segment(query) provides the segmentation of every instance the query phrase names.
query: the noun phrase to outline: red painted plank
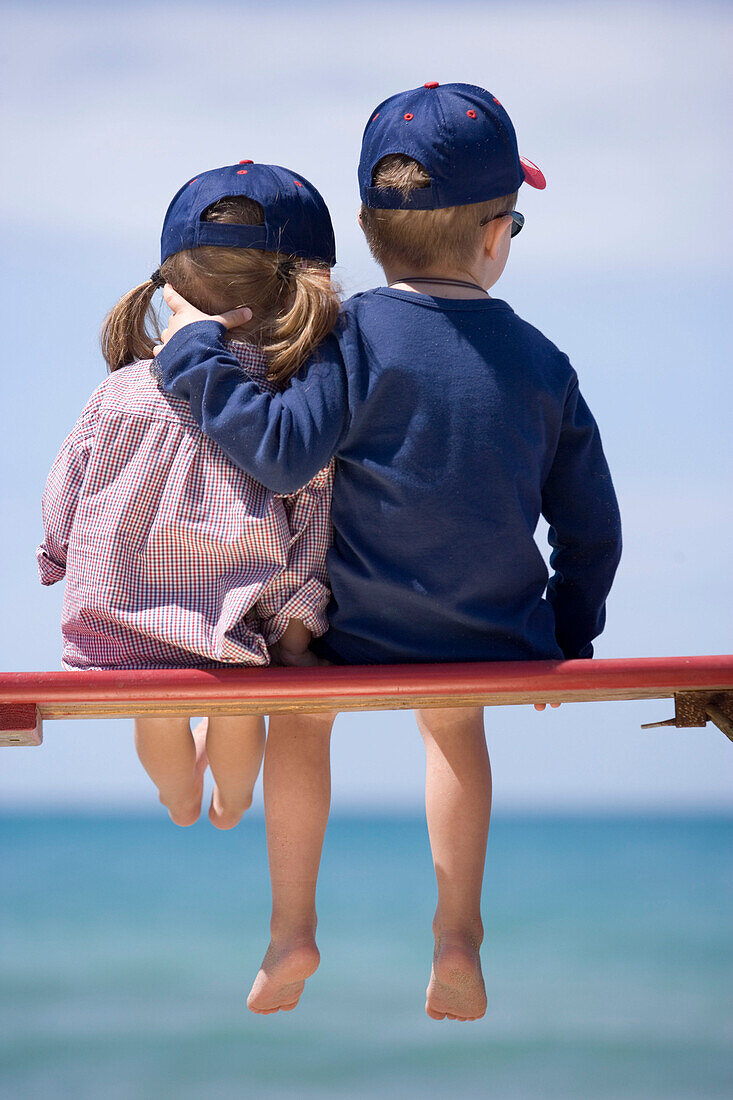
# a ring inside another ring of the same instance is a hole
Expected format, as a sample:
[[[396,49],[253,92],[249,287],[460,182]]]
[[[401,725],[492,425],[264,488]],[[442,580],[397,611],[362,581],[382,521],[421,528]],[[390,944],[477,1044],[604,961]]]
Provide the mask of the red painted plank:
[[[669,692],[688,690],[733,690],[733,654],[719,656],[457,664],[422,664],[379,666],[338,666],[303,669],[279,668],[184,669],[77,672],[0,672],[0,703],[56,703],[69,702],[180,701],[246,699],[317,699],[324,696],[334,699],[429,696],[482,695],[528,692],[600,692],[634,690]]]

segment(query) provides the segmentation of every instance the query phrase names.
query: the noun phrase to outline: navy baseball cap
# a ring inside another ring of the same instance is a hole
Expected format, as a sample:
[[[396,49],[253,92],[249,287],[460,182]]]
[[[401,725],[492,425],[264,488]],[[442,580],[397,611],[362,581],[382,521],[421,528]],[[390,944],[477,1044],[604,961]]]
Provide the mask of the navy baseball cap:
[[[166,213],[161,238],[161,263],[177,252],[209,245],[266,250],[320,262],[332,267],[336,262],[334,233],[328,209],[320,193],[303,177],[283,167],[245,161],[205,172],[189,181],[175,195]],[[212,204],[224,198],[245,196],[259,203],[264,211],[264,225],[241,225],[203,220],[203,215]]]
[[[386,209],[434,209],[478,203],[513,193],[525,182],[538,189],[546,187],[544,175],[537,166],[519,155],[514,127],[507,113],[497,98],[480,87],[461,83],[440,84],[433,81],[390,97],[376,107],[364,131],[359,169],[360,198],[366,207]],[[405,154],[420,163],[430,175],[430,187],[414,188],[407,196],[398,190],[373,186],[375,166],[386,154]]]

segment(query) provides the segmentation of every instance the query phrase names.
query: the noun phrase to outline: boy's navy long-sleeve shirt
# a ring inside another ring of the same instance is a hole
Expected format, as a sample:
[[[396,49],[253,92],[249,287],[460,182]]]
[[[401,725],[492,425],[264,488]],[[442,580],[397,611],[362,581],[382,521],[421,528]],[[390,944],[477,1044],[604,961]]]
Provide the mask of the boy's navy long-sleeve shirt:
[[[333,492],[334,543],[327,562],[331,585],[330,626],[318,649],[338,663],[382,663],[591,657],[591,641],[603,630],[606,598],[619,560],[621,543],[618,507],[596,424],[578,388],[577,375],[562,352],[500,299],[452,300],[380,287],[347,300],[337,328],[284,392],[272,396],[247,379],[222,341],[223,326],[206,320],[175,333],[156,361],[162,388],[188,400],[195,419],[235,463],[274,492],[291,493],[303,485],[335,455],[337,459]],[[551,577],[533,536],[541,513],[550,524]]]

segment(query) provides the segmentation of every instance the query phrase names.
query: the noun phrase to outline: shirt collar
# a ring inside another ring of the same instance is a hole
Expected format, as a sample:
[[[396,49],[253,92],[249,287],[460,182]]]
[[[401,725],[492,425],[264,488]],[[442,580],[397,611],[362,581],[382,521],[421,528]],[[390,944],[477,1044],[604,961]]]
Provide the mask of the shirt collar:
[[[249,375],[258,380],[265,380],[267,372],[267,362],[260,348],[253,344],[242,340],[225,338],[226,347],[236,358],[240,365]]]

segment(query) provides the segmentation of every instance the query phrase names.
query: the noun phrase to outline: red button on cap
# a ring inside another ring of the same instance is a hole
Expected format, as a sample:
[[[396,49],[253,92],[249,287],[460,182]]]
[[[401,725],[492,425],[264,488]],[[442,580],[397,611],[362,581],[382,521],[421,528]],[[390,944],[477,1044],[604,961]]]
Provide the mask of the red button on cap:
[[[239,164],[250,164],[254,163],[253,160],[249,159],[244,159],[239,161]]]
[[[425,82],[424,87],[427,89],[433,89],[439,87],[439,82],[435,81]]]

